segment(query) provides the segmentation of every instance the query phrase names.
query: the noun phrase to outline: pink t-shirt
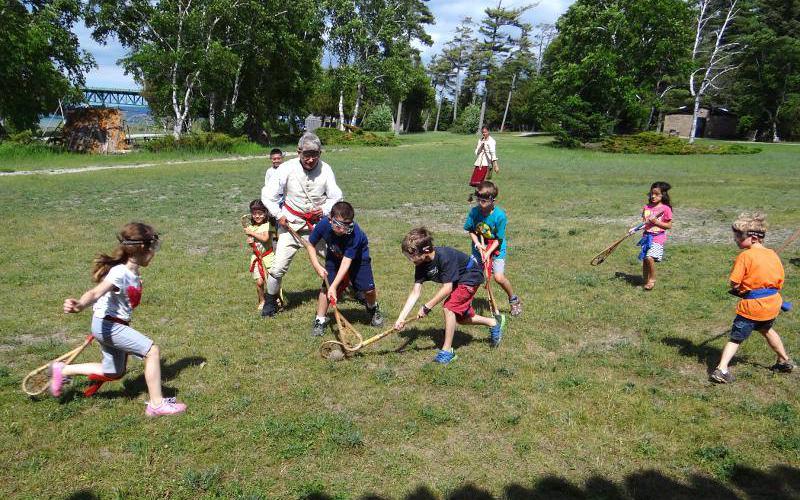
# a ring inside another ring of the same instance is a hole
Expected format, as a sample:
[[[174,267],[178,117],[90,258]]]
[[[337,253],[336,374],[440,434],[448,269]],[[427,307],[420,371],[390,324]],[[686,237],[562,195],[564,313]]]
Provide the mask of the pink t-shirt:
[[[672,220],[672,211],[670,207],[662,203],[656,206],[649,205],[645,205],[642,210],[642,215],[645,220],[662,214],[659,220],[661,222],[668,222]],[[652,224],[646,223],[644,227],[644,232],[654,234],[653,242],[662,245],[667,241],[667,234],[666,230]]]

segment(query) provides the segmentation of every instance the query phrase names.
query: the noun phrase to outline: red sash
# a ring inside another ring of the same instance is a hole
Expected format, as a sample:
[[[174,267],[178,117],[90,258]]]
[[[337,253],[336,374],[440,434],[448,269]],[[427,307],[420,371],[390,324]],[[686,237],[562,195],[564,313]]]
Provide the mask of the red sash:
[[[490,166],[475,166],[471,177],[469,183],[469,185],[473,187],[477,187],[486,179]]]
[[[249,272],[252,273],[256,265],[258,266],[259,273],[262,279],[266,279],[265,276],[265,271],[263,267],[262,258],[272,253],[273,249],[271,248],[267,249],[264,253],[260,253],[258,250],[255,242],[250,244],[254,254],[256,258],[252,261],[250,265]]]
[[[283,207],[290,213],[295,216],[300,218],[305,221],[306,225],[309,229],[309,230],[313,230],[316,223],[321,219],[320,215],[303,212],[294,209],[286,202]]]

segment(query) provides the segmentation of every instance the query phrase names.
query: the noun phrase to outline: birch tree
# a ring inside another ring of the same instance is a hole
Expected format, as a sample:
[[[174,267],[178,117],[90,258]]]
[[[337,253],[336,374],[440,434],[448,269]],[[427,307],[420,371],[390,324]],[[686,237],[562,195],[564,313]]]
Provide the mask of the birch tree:
[[[689,78],[689,90],[693,98],[693,108],[692,121],[689,138],[689,143],[694,143],[696,135],[699,110],[704,97],[707,93],[720,90],[718,83],[723,76],[736,69],[736,57],[742,52],[740,44],[734,41],[730,41],[726,36],[739,13],[739,0],[727,0],[720,2],[716,0],[697,0],[696,13],[695,34],[691,57],[694,68]]]

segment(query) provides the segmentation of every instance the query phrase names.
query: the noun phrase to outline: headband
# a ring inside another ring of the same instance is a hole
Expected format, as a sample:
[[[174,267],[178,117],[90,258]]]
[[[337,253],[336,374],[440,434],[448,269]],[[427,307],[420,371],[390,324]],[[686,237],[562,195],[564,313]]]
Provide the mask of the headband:
[[[353,222],[345,223],[337,220],[331,216],[330,221],[332,225],[345,229],[346,234],[352,234],[354,230],[355,223]]]

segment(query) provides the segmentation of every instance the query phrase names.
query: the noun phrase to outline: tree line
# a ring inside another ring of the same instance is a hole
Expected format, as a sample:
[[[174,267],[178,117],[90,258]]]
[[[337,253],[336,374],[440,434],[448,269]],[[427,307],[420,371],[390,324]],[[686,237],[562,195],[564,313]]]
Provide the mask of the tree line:
[[[242,134],[261,141],[276,133],[295,133],[302,117],[313,113],[343,129],[349,125],[397,132],[447,129],[470,133],[485,124],[495,129],[548,130],[566,144],[590,142],[607,135],[657,129],[665,112],[683,106],[696,113],[701,106],[723,107],[738,114],[740,136],[773,141],[800,138],[800,0],[576,0],[554,25],[527,23],[522,17],[535,18],[535,6],[506,7],[500,1],[486,8],[480,20],[465,18],[426,65],[418,47],[433,45],[428,29],[436,22],[426,0],[123,0],[5,0],[0,12],[0,78],[6,90],[0,94],[0,133],[35,128],[41,114],[54,110],[59,101],[78,103],[84,76],[95,62],[80,48],[73,28],[81,18],[99,43],[116,37],[127,52],[119,62],[142,88],[154,116],[168,120],[174,137],[196,128]]]

